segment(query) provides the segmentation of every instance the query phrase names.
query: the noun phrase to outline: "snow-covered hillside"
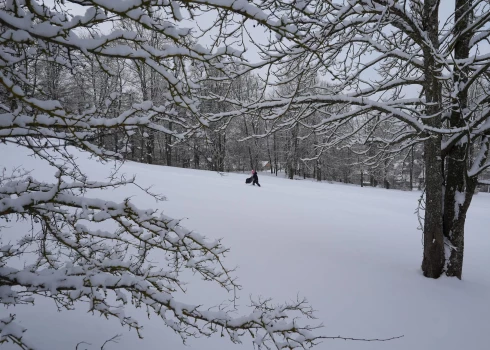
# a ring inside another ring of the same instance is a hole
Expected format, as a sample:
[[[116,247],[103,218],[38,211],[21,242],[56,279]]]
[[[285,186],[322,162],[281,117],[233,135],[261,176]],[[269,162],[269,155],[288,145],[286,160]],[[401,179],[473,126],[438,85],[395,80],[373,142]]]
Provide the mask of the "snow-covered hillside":
[[[419,268],[422,252],[421,233],[414,213],[420,192],[407,192],[304,181],[295,181],[259,174],[261,189],[244,184],[247,175],[218,173],[140,164],[127,162],[122,169],[124,173],[137,175],[138,183],[144,186],[154,185],[153,191],[165,194],[167,201],[158,205],[169,216],[186,219],[182,225],[212,238],[224,237],[224,245],[232,248],[227,261],[229,266],[238,265],[237,275],[243,288],[240,292],[242,306],[248,305],[249,295],[272,297],[278,302],[293,299],[298,295],[306,297],[317,311],[318,321],[324,324],[323,335],[364,338],[383,338],[404,335],[402,339],[384,343],[346,342],[337,340],[325,341],[316,349],[395,349],[399,350],[428,349],[486,349],[490,320],[490,243],[489,226],[490,195],[482,192],[476,196],[468,214],[465,261],[463,281],[445,278],[434,280],[423,278]],[[87,341],[93,345],[84,345],[81,349],[98,349],[105,340],[117,334],[123,334],[119,344],[110,344],[106,349],[192,349],[207,350],[253,349],[251,341],[236,346],[218,337],[207,339],[191,340],[187,346],[157,319],[144,320],[144,312],[135,312],[144,323],[143,340],[119,326],[118,322],[88,315],[86,306],[80,305],[77,310],[58,313],[54,304],[44,301],[34,307],[19,307],[0,311],[2,317],[13,311],[28,329],[29,338],[42,349],[53,350],[74,349],[78,342]],[[211,306],[227,299],[226,293],[192,276],[185,276],[190,284],[184,300]],[[24,165],[49,179],[49,171],[18,149],[2,146],[0,160],[2,166]],[[101,196],[120,200],[134,193],[137,205],[148,209],[157,205],[133,187],[113,193],[105,191]],[[104,177],[108,168],[80,154],[80,161],[94,179]]]

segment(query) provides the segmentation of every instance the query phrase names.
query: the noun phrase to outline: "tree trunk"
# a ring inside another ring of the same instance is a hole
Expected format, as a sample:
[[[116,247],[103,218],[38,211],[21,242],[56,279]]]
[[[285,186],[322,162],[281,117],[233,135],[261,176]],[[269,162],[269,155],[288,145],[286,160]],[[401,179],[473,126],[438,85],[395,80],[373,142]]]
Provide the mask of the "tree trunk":
[[[248,143],[247,148],[249,156],[250,166],[251,169],[254,169],[254,165],[252,148],[251,147],[249,143],[250,142],[246,142]],[[245,135],[248,137],[249,135],[248,128],[245,117],[243,119],[245,131]]]
[[[444,235],[447,241],[450,253],[447,257],[446,275],[461,279],[464,253],[464,229],[466,214],[472,199],[476,186],[476,179],[467,179],[467,161],[466,154],[468,143],[457,143],[447,153],[445,159],[447,170],[445,189],[443,222],[444,226]],[[469,43],[471,38],[471,33],[462,33],[470,23],[472,0],[455,0],[455,35],[459,37],[455,44],[454,53],[455,60],[468,59],[470,51]],[[461,83],[466,84],[469,72],[467,68],[456,65],[454,71],[454,81],[453,86],[458,87],[456,98],[453,101],[453,108],[449,122],[452,127],[465,127],[465,122],[463,113],[468,106],[468,89],[458,89]]]
[[[271,150],[270,150],[269,137],[266,138],[266,139],[268,155],[270,168],[271,174],[273,174],[273,170],[272,163],[273,165],[272,159]]]
[[[135,133],[130,136],[131,154],[131,160],[133,160],[134,162],[136,155],[135,149],[136,147],[136,133]]]
[[[442,186],[442,163],[440,155],[440,151],[441,137],[438,135],[434,135],[424,142],[424,156],[426,164],[426,197],[425,218],[423,231],[424,233],[424,248],[422,268],[425,277],[438,278],[443,272],[445,258],[444,255],[444,242],[442,218],[443,213],[442,202],[443,195]]]
[[[443,213],[443,169],[441,155],[441,134],[432,134],[424,143],[424,156],[426,167],[426,198],[423,245],[424,244],[422,267],[424,276],[431,278],[438,278],[442,274],[445,263],[443,225],[442,217]],[[442,127],[441,115],[442,99],[441,84],[438,78],[440,68],[434,57],[431,47],[423,47],[424,64],[426,107],[425,114],[431,117],[424,120],[427,125],[433,127]],[[432,44],[434,50],[438,50],[439,46],[438,31],[438,22],[439,0],[425,0],[423,11],[423,18],[424,28]]]
[[[219,159],[220,165],[219,170],[223,172],[224,172],[225,168],[226,150],[226,134],[223,134],[223,139],[221,143],[220,144],[220,150]]]
[[[196,144],[197,143],[194,143],[193,148],[194,158],[193,156],[194,163],[194,167],[195,169],[199,169],[200,165],[199,155],[198,148]]]
[[[154,156],[153,158],[154,150],[154,144],[155,146],[154,137],[154,132],[150,130],[148,130],[148,136],[146,139],[146,147],[147,163],[149,164],[153,164]]]
[[[467,186],[465,179],[467,170],[466,166],[465,145],[455,145],[446,156],[445,159],[447,166],[444,201],[444,209],[443,222],[444,234],[450,254],[446,256],[447,262],[447,269],[446,274],[461,279],[462,271],[464,248],[464,225],[467,209],[464,204],[467,200],[470,202],[474,189],[468,188],[474,186]]]
[[[363,187],[364,187],[364,174],[362,166],[360,166],[360,186]],[[360,162],[360,158],[358,155],[358,163],[361,164]]]
[[[444,208],[446,209],[444,215],[444,234],[448,244],[450,252],[449,257],[446,257],[446,275],[452,277],[462,278],[462,273],[464,250],[464,230],[466,215],[473,197],[477,182],[472,179],[467,179],[465,192],[456,192],[456,196],[452,197],[448,200],[445,200],[445,205],[452,205],[451,211],[448,211],[449,207]]]
[[[171,136],[167,134],[165,136],[165,151],[166,165],[168,166],[172,166],[172,155],[171,140]],[[172,123],[169,123],[169,130],[172,131],[172,127],[173,127]]]
[[[390,184],[388,180],[388,171],[387,169],[388,161],[389,160],[385,159],[383,170],[383,184],[385,189],[389,189],[390,188]]]
[[[410,181],[409,188],[411,192],[413,189],[413,179],[414,161],[414,146],[412,146],[411,151],[411,155],[410,170],[409,175],[410,179],[408,180]]]
[[[295,174],[297,170],[297,165],[298,143],[298,139],[299,125],[296,125],[292,131],[292,148],[290,154],[290,160],[289,175],[289,179],[293,179]]]
[[[273,136],[273,144],[274,160],[275,174],[277,177],[278,173],[278,161],[277,146],[276,137],[276,133],[274,133]]]
[[[288,179],[292,179],[290,180],[294,179],[294,169],[291,164],[291,160],[288,168]]]
[[[144,160],[145,144],[145,139],[144,134],[145,132],[143,127],[140,127],[140,147],[139,162],[144,163],[145,159]]]

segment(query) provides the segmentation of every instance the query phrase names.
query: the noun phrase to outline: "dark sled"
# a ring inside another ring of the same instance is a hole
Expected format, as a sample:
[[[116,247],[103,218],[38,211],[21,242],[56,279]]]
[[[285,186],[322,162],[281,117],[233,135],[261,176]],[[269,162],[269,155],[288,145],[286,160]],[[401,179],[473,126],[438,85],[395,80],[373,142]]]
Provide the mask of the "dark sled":
[[[246,184],[248,184],[252,183],[253,179],[253,177],[248,178],[246,180]]]

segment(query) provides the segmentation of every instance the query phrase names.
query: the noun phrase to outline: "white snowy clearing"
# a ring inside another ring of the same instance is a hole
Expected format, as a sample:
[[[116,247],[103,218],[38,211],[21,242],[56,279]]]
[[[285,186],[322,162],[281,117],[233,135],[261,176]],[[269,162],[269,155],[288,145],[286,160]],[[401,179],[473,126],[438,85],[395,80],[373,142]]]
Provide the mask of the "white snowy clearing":
[[[319,333],[326,335],[365,338],[387,338],[404,334],[403,338],[383,343],[330,340],[322,343],[315,349],[408,349],[485,349],[490,325],[490,243],[489,226],[490,195],[482,192],[475,197],[468,214],[463,281],[445,278],[434,280],[423,278],[419,268],[422,252],[421,235],[414,212],[420,192],[407,192],[307,181],[295,181],[259,174],[260,188],[244,184],[247,174],[230,174],[146,165],[128,162],[121,168],[124,173],[137,175],[138,183],[144,186],[155,185],[154,191],[164,194],[168,200],[159,205],[166,215],[177,218],[187,218],[182,225],[212,238],[224,237],[224,245],[232,248],[226,262],[228,266],[239,266],[236,273],[243,288],[240,292],[242,306],[246,306],[250,295],[271,297],[278,302],[294,299],[299,295],[307,298],[316,311],[317,320],[325,326]],[[253,349],[252,341],[246,341],[241,345],[234,345],[218,336],[190,341],[186,345],[157,318],[146,319],[143,311],[134,312],[144,326],[142,340],[138,339],[136,333],[122,329],[115,319],[107,320],[86,313],[87,306],[81,303],[75,311],[58,312],[54,304],[48,300],[42,300],[35,305],[0,310],[0,318],[17,312],[17,321],[29,329],[26,335],[39,349],[54,350],[74,349],[78,342],[85,341],[93,345],[83,345],[78,349],[99,349],[103,342],[117,334],[123,334],[118,344],[108,344],[104,349],[192,349],[207,350]],[[188,293],[182,296],[182,300],[212,306],[230,297],[222,290],[193,276],[184,276],[190,282]],[[18,164],[33,170],[39,179],[49,180],[50,172],[42,162],[28,158],[24,150],[2,145],[0,149],[0,165],[10,168]],[[106,191],[100,195],[107,199],[119,200],[135,193],[135,203],[144,208],[155,207],[155,202],[149,200],[133,187],[111,193]],[[83,154],[77,153],[80,163],[94,180],[103,178],[107,172],[107,167],[86,158]],[[13,238],[20,227],[14,226],[8,233]]]

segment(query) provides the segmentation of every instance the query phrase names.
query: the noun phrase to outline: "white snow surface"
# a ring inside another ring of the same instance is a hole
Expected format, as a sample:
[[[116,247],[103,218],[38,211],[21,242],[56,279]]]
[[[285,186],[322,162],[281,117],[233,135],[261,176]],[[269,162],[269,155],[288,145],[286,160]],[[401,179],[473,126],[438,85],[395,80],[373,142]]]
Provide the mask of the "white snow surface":
[[[244,184],[248,174],[229,174],[140,164],[128,162],[121,169],[128,174],[136,174],[138,183],[144,186],[154,185],[153,191],[166,195],[167,202],[155,204],[134,187],[100,194],[107,200],[120,200],[134,193],[134,202],[142,208],[159,206],[166,215],[176,218],[187,218],[182,225],[206,235],[209,239],[224,238],[224,245],[233,248],[226,261],[228,266],[238,265],[237,275],[242,286],[240,305],[247,306],[250,295],[272,297],[278,302],[295,299],[298,294],[307,298],[315,309],[318,320],[326,326],[319,332],[325,335],[364,338],[383,338],[404,335],[402,339],[381,343],[327,340],[315,349],[405,350],[422,349],[483,349],[487,347],[487,335],[490,325],[490,243],[489,226],[490,195],[482,192],[475,196],[467,218],[463,280],[444,278],[433,280],[424,278],[419,268],[422,256],[421,232],[416,230],[418,220],[414,214],[420,192],[406,192],[308,181],[289,180],[259,173],[260,188]],[[187,346],[156,317],[147,320],[143,311],[132,312],[144,325],[142,341],[135,333],[122,329],[116,319],[107,320],[86,313],[88,306],[80,303],[75,311],[58,312],[50,300],[38,300],[35,306],[21,306],[0,310],[0,320],[15,312],[18,323],[27,329],[26,338],[40,349],[59,350],[74,349],[78,341],[90,342],[82,349],[99,349],[103,342],[117,334],[123,334],[118,344],[108,344],[105,349],[132,349],[213,350],[254,349],[250,338],[241,345],[235,345],[217,336],[189,341]],[[190,282],[188,293],[180,296],[183,301],[213,306],[230,297],[227,293],[195,276],[184,276]],[[43,163],[27,156],[25,150],[2,145],[0,149],[0,165],[9,168],[18,164],[33,170],[39,180],[50,180],[50,171]],[[94,180],[103,180],[109,168],[77,152],[80,162]],[[6,235],[15,235],[16,229],[11,229]],[[10,345],[1,348],[16,349]]]

